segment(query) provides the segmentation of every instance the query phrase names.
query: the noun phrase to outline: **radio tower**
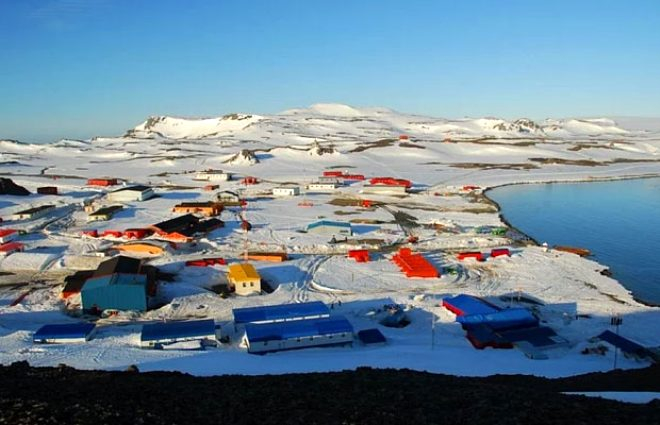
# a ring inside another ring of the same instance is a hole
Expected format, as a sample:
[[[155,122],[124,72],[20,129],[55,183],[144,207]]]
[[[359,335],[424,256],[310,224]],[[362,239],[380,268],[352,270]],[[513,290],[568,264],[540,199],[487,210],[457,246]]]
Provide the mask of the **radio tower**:
[[[241,200],[241,208],[242,206],[241,215],[241,226],[244,231],[244,262],[248,263],[248,239],[247,212],[247,202],[244,196]],[[245,180],[245,184],[246,188],[244,193],[247,193],[247,180]]]

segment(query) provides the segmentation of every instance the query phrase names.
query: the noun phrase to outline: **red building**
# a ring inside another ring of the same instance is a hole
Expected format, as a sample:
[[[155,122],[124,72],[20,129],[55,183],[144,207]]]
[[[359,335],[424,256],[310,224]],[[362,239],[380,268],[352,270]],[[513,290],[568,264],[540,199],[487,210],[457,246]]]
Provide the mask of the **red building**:
[[[401,248],[392,258],[393,262],[398,265],[401,271],[405,273],[407,277],[436,278],[441,276],[434,266],[425,258],[420,254],[413,254],[409,248]]]
[[[369,262],[370,260],[369,251],[367,250],[349,250],[348,253],[348,257],[351,258],[355,259],[356,262]]]
[[[377,177],[370,179],[370,185],[378,185],[399,186],[403,186],[409,189],[412,185],[412,182],[410,180],[402,179],[398,179],[391,177]]]
[[[94,186],[110,186],[117,185],[118,183],[117,179],[115,178],[92,178],[87,180],[87,185]]]
[[[0,245],[0,255],[8,255],[15,252],[19,252],[24,250],[24,246],[22,243],[16,242],[10,242]]]

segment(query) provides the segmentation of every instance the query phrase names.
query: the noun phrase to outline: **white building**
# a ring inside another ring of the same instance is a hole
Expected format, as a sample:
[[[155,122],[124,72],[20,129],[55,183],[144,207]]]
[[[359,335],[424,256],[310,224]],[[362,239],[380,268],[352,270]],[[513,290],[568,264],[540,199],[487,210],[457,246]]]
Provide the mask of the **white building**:
[[[339,235],[348,236],[352,236],[352,228],[350,223],[346,222],[333,221],[325,220],[321,220],[313,223],[310,223],[307,227],[307,232],[310,233],[334,236]]]
[[[227,172],[224,172],[220,170],[208,170],[206,171],[198,172],[196,175],[195,180],[212,181],[227,181],[231,179],[231,174]]]
[[[343,179],[331,176],[322,176],[318,178],[318,182],[321,183],[334,183],[338,185],[338,186],[343,184]]]
[[[311,192],[330,192],[335,190],[339,187],[339,183],[324,183],[318,182],[316,183],[312,183],[307,186],[307,190]]]
[[[245,340],[249,353],[263,353],[294,349],[338,345],[349,345],[353,343],[353,327],[344,316],[332,316],[318,319],[298,320],[285,322],[258,324],[250,323],[245,326]]]
[[[284,196],[282,197],[291,196],[296,196],[300,194],[300,188],[297,186],[292,186],[288,187],[277,187],[273,188],[272,192],[273,196]]]
[[[361,192],[364,193],[378,194],[393,195],[407,195],[407,189],[405,186],[397,185],[365,185]]]
[[[140,340],[140,346],[143,348],[167,348],[168,346],[174,348],[178,343],[181,348],[186,347],[183,343],[197,342],[187,346],[192,347],[206,345],[217,345],[217,330],[213,319],[204,319],[206,320],[178,321],[148,324],[143,325]]]
[[[20,211],[12,215],[12,220],[23,220],[34,219],[39,218],[51,212],[55,209],[55,205],[43,205],[41,206],[27,209],[27,210]]]
[[[108,193],[106,198],[110,201],[117,202],[122,202],[143,201],[152,198],[155,194],[152,188],[147,186],[141,185],[136,185],[134,186],[124,187]]]

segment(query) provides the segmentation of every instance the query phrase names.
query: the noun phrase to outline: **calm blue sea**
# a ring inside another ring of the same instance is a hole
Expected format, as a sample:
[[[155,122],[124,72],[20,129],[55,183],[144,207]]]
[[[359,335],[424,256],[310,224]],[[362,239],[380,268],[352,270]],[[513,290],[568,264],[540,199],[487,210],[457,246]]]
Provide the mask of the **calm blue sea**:
[[[660,305],[660,178],[634,180],[564,184],[516,185],[497,188],[489,192],[488,196],[500,205],[503,215],[511,224],[541,243],[546,242],[550,245],[568,245],[587,248],[594,254],[594,259],[602,264],[609,266],[614,276],[640,300]]]

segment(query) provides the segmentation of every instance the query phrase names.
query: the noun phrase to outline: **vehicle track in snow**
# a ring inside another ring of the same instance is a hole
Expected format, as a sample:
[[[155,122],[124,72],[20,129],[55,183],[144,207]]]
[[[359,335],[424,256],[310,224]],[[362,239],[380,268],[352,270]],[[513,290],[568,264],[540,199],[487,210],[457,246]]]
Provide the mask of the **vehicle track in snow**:
[[[294,291],[292,297],[292,302],[299,303],[305,302],[309,299],[310,286],[315,274],[321,265],[331,257],[329,256],[307,256],[301,267],[305,272],[295,284]]]

